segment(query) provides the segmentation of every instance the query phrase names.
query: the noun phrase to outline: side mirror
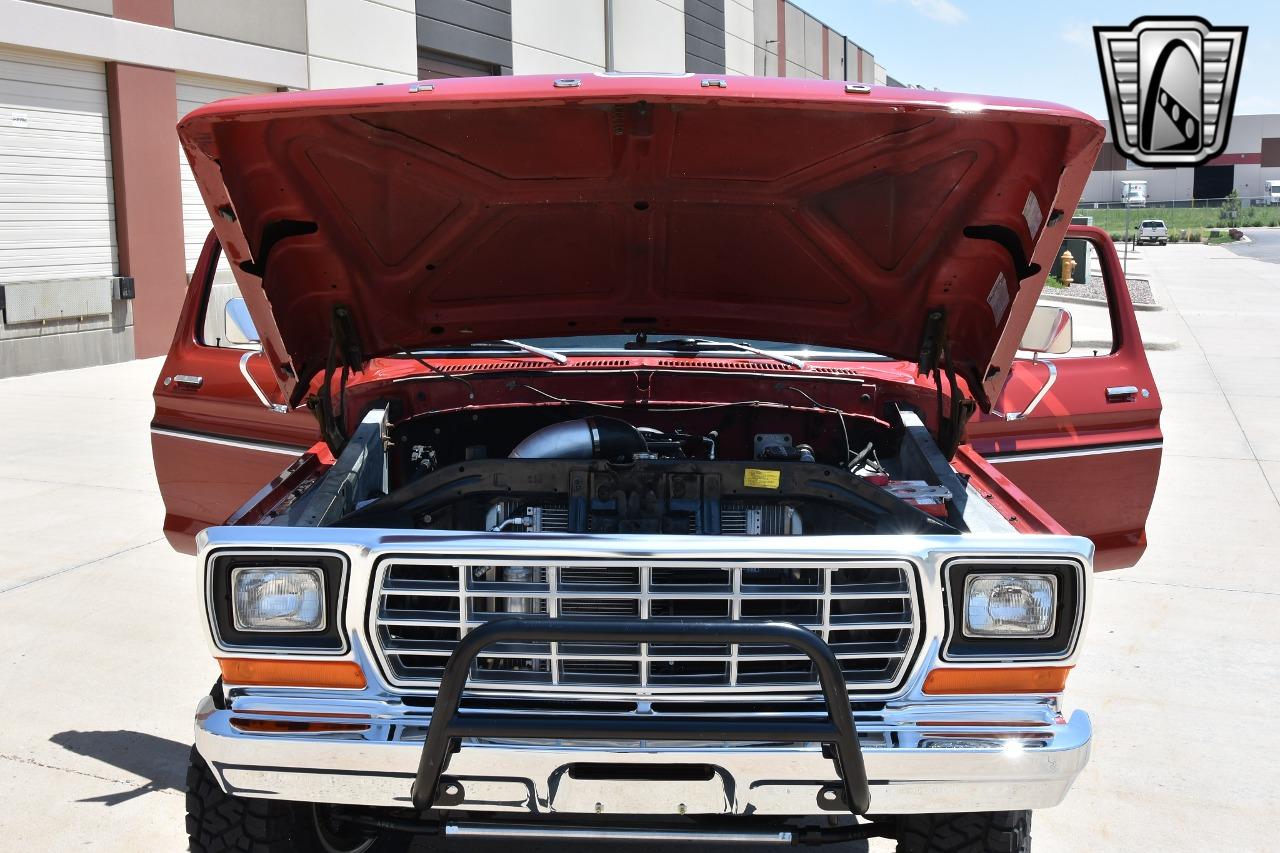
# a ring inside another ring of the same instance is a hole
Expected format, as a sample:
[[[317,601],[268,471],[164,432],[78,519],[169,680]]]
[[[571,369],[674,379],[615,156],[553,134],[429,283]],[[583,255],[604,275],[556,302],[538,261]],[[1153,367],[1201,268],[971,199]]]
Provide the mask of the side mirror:
[[[1070,352],[1073,343],[1071,314],[1065,309],[1051,305],[1037,305],[1021,340],[1019,349],[1039,354],[1061,355]]]
[[[227,300],[224,313],[225,325],[225,340],[232,345],[245,345],[258,343],[260,339],[256,327],[251,317],[244,299],[240,296]]]

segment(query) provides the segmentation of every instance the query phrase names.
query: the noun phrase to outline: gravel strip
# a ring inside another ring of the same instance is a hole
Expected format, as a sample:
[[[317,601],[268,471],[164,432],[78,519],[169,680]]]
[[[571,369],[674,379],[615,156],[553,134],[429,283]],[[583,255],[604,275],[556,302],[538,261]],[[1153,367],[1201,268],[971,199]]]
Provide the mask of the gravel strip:
[[[1066,288],[1046,288],[1046,293],[1054,293],[1078,298],[1105,301],[1105,290],[1103,279],[1099,276],[1093,276],[1087,284],[1075,283]],[[1127,281],[1132,300],[1136,304],[1153,305],[1157,304],[1147,279],[1130,277]]]

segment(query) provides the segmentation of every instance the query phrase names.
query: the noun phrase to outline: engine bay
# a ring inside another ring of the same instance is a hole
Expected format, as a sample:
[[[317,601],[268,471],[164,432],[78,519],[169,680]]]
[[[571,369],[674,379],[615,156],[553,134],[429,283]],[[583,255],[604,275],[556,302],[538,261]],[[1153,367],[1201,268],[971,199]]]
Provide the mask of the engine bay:
[[[387,494],[366,501],[334,523],[338,526],[529,533],[646,534],[683,535],[923,534],[960,532],[948,520],[948,488],[908,470],[901,453],[902,429],[880,419],[831,410],[733,404],[709,406],[633,409],[612,406],[606,415],[590,405],[459,411],[409,419],[387,428]]]

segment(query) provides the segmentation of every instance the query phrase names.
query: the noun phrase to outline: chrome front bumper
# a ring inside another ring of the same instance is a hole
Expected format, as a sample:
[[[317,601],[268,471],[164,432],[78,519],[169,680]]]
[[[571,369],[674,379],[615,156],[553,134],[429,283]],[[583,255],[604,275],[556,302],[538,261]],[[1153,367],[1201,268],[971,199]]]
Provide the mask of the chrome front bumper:
[[[690,814],[811,816],[825,813],[819,794],[839,782],[832,763],[817,745],[772,746],[663,744],[658,747],[643,745],[567,744],[560,742],[480,742],[469,738],[449,760],[449,776],[461,783],[460,799],[450,809],[526,815],[565,814],[666,815]],[[1092,731],[1088,715],[1078,710],[1067,721],[1054,714],[1044,726],[983,726],[994,709],[934,704],[916,721],[907,710],[890,727],[884,744],[980,737],[995,747],[862,746],[871,792],[871,814],[889,814],[1034,809],[1057,805],[1087,762]],[[408,807],[423,745],[423,717],[394,721],[379,717],[365,732],[263,734],[242,732],[231,719],[255,716],[252,711],[220,710],[206,697],[196,716],[196,745],[226,791],[241,796],[369,806]],[[700,778],[657,783],[628,779],[576,778],[575,765],[699,765],[710,770]],[[1044,711],[1029,702],[1021,714],[995,716],[1010,720]],[[929,725],[943,719],[947,726]]]

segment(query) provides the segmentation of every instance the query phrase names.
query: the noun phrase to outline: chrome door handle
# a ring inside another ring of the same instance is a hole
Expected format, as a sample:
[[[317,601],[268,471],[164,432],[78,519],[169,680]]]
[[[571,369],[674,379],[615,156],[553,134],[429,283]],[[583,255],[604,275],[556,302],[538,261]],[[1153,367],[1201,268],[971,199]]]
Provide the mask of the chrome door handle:
[[[174,382],[179,385],[187,388],[198,389],[203,386],[203,377],[196,375],[188,375],[178,374],[173,377]]]
[[[1133,401],[1137,396],[1140,390],[1135,386],[1115,386],[1106,388],[1106,398],[1107,402],[1128,402]]]

